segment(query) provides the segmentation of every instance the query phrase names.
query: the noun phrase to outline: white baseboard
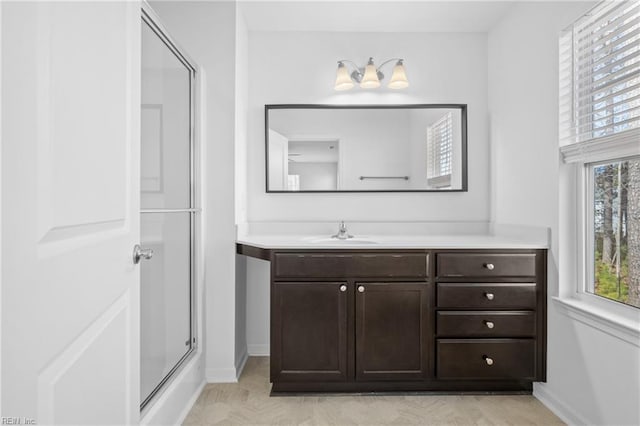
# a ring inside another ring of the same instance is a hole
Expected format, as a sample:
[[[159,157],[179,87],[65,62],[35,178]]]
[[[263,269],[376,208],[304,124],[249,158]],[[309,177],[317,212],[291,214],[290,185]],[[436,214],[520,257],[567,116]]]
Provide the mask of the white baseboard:
[[[248,344],[248,348],[247,346],[249,356],[269,356],[270,354],[270,345],[268,344]]]
[[[569,425],[587,425],[591,423],[589,422],[563,402],[555,395],[549,391],[549,386],[541,383],[534,383],[533,394],[538,400],[557,416],[564,422]]]
[[[205,384],[204,376],[202,378],[202,354],[200,351],[184,368],[178,375],[157,398],[157,400],[151,402],[152,405],[144,413],[140,421],[140,425],[172,425],[181,424],[187,416],[193,405],[199,396]]]
[[[207,382],[203,379],[201,383],[188,401],[183,410],[178,417],[178,421],[176,424],[182,425],[184,421],[193,407],[198,398],[202,392]]]
[[[234,367],[230,368],[207,368],[205,372],[205,378],[207,383],[236,383],[248,359],[248,353],[245,348],[243,353],[236,361]]]

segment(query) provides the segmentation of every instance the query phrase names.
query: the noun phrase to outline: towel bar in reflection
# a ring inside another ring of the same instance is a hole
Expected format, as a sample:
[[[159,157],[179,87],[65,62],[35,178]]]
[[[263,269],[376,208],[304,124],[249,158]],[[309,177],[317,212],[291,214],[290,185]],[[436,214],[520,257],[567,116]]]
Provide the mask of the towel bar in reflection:
[[[360,176],[359,178],[360,180],[371,179],[396,179],[409,180],[409,176]]]

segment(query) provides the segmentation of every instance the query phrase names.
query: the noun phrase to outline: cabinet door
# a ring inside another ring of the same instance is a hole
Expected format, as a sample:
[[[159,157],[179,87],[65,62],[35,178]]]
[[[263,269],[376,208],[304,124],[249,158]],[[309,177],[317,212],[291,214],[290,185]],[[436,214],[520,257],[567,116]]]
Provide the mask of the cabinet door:
[[[428,334],[428,283],[356,283],[356,380],[402,380],[421,379],[427,376],[429,351]]]
[[[344,381],[347,376],[347,326],[348,284],[343,282],[274,282],[272,286],[271,317],[271,381]]]

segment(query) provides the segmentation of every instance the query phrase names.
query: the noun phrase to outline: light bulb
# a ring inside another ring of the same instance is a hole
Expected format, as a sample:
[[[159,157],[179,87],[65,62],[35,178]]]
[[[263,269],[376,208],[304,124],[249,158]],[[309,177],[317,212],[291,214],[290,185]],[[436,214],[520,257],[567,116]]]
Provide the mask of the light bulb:
[[[334,89],[338,91],[348,90],[354,87],[354,83],[352,80],[348,70],[345,65],[341,61],[337,64],[339,64],[336,75],[336,79]]]
[[[378,77],[377,70],[373,62],[373,58],[370,58],[365,68],[364,75],[360,84],[360,87],[368,89],[372,88],[376,88],[380,87],[380,81]]]
[[[409,85],[406,75],[405,69],[403,64],[403,60],[399,60],[394,67],[392,75],[388,87],[392,89],[400,89],[407,88]]]

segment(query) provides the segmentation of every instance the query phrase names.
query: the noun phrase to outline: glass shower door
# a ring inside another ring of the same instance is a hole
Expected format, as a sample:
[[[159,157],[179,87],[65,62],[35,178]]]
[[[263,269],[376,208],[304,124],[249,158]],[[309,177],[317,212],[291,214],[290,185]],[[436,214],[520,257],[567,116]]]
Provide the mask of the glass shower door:
[[[194,203],[193,146],[193,85],[195,70],[157,24],[143,10],[142,33],[141,162],[141,246],[153,250],[153,256],[141,263],[141,409],[145,406],[170,378],[195,348],[193,312],[194,223],[199,210]]]

